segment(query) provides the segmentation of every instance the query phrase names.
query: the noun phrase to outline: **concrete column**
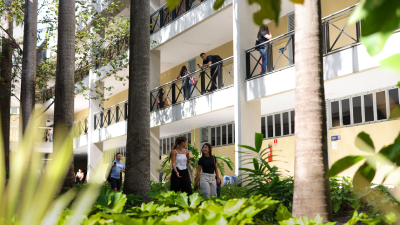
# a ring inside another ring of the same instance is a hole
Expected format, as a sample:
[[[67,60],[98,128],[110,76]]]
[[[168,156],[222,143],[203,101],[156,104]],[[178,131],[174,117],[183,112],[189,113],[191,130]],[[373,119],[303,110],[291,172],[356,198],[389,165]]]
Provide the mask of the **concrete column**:
[[[95,169],[102,169],[103,167],[101,166],[102,162],[103,152],[103,142],[97,144],[93,142],[94,126],[94,114],[102,110],[104,106],[100,104],[100,99],[94,100],[91,98],[96,97],[97,93],[96,94],[95,89],[96,83],[99,87],[97,89],[103,91],[104,83],[100,81],[95,82],[96,74],[90,69],[89,76],[89,88],[93,91],[89,91],[89,109],[88,122],[89,126],[88,133],[88,155],[87,159],[88,165],[88,173],[87,171],[88,177],[89,182],[91,175],[94,175]]]
[[[150,139],[151,143],[150,144],[151,148],[150,167],[150,172],[151,180],[153,180],[157,182],[159,181],[159,173],[155,170],[160,167],[160,159],[159,161],[160,154],[159,150],[160,148],[159,144],[160,134],[160,127],[154,127],[150,129]],[[160,86],[160,70],[161,72],[160,63],[160,51],[158,50],[152,50],[154,51],[150,51],[150,89],[153,89],[159,86]]]
[[[234,112],[235,110],[235,173],[238,177],[241,173],[238,168],[242,167],[242,157],[239,151],[245,151],[236,145],[241,144],[254,146],[254,136],[256,132],[261,134],[261,102],[258,100],[247,102],[245,97],[246,93],[245,83],[246,73],[246,57],[245,50],[253,46],[255,42],[258,30],[258,28],[253,21],[253,13],[259,10],[258,4],[249,5],[248,1],[238,0],[233,0],[233,39],[234,61],[234,65],[235,77],[234,81],[235,99]]]

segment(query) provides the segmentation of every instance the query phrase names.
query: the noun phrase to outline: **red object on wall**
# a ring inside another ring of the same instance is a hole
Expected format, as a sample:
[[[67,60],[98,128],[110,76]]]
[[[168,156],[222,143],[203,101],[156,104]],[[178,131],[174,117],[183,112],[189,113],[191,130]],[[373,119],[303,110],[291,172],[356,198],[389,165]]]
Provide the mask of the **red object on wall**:
[[[277,143],[277,139],[274,140],[274,145],[277,145],[278,141]]]
[[[272,160],[272,148],[271,147],[267,149],[268,153],[268,162],[271,162]]]

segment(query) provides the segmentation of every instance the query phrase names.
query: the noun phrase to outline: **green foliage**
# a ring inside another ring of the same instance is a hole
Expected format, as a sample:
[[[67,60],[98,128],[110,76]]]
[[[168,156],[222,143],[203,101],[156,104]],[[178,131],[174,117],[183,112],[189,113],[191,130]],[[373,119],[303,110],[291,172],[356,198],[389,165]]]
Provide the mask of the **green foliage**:
[[[170,190],[170,187],[171,183],[169,182],[164,183],[160,182],[154,182],[152,179],[151,182],[151,192],[166,192]]]
[[[221,189],[221,198],[226,199],[235,199],[247,197],[249,196],[248,193],[248,189],[244,187],[234,186],[233,186],[230,184],[226,185],[224,185]]]

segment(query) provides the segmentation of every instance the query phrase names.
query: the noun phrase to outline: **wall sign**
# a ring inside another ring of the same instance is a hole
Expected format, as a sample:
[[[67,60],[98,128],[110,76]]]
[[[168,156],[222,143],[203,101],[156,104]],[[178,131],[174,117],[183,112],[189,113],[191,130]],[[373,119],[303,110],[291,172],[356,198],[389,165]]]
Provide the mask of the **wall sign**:
[[[336,136],[331,136],[331,141],[334,141],[341,140],[341,136],[339,135],[334,135]]]
[[[276,146],[278,142],[276,138],[274,141],[274,145]]]
[[[268,162],[271,162],[272,160],[272,148],[268,148],[267,151],[268,155],[267,153],[268,157]]]

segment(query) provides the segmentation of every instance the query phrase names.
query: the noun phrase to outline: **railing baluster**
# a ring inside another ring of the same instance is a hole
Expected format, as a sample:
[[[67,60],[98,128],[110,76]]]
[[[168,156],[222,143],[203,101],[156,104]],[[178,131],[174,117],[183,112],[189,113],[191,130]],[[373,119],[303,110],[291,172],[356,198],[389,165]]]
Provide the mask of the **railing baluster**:
[[[272,47],[269,43],[266,47],[267,49],[267,72],[271,72],[274,68],[273,67],[273,54]]]
[[[128,118],[128,102],[125,102],[124,105],[124,112],[125,110],[124,115],[124,119],[127,120]]]
[[[330,39],[329,26],[329,22],[325,22],[325,31],[326,39],[325,37],[326,43],[325,42],[326,48],[326,53],[329,53],[331,51],[330,46]]]
[[[201,92],[202,96],[206,91],[205,84],[205,71],[202,71],[200,75],[201,85]]]
[[[164,10],[162,8],[159,12],[159,16],[160,26],[160,30],[164,25],[163,14]]]
[[[94,118],[94,130],[98,129],[97,128],[97,117],[95,113]]]
[[[247,52],[246,55],[246,79],[247,79],[251,78],[250,71],[250,52]]]
[[[218,89],[221,89],[223,87],[222,70],[222,64],[218,64],[216,67],[218,79]]]
[[[177,84],[173,83],[171,89],[172,87],[172,104],[175,104],[177,99],[176,98],[176,85]]]
[[[107,112],[107,120],[106,118],[107,122],[108,127],[111,123],[111,110],[110,108]]]
[[[356,24],[356,38],[358,44],[360,42],[361,30],[361,23],[359,20]]]
[[[118,123],[120,119],[119,117],[119,113],[120,109],[119,105],[117,106],[116,107],[116,123]]]

